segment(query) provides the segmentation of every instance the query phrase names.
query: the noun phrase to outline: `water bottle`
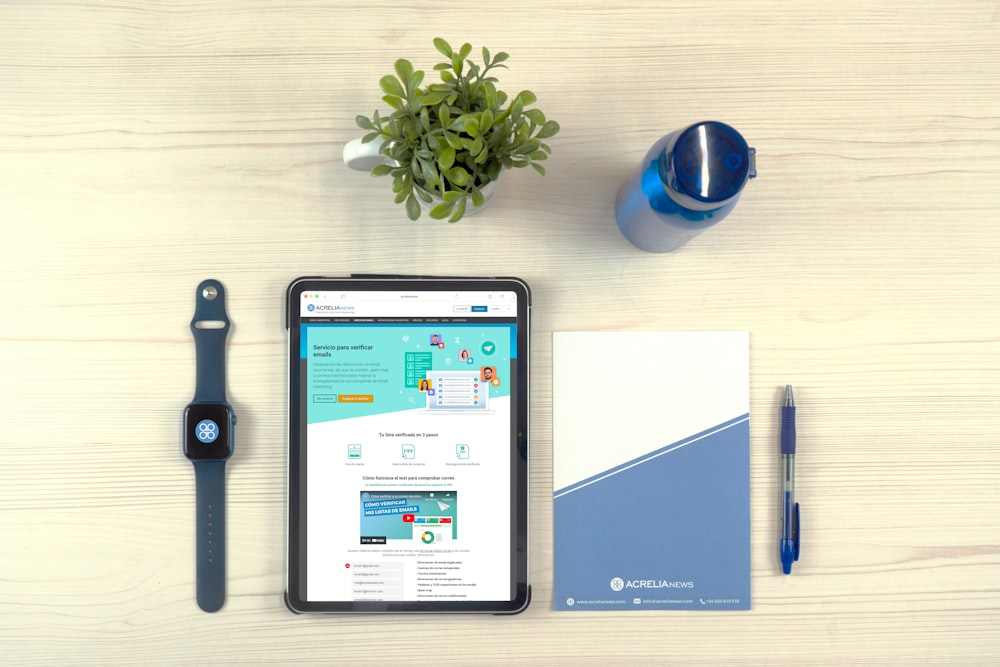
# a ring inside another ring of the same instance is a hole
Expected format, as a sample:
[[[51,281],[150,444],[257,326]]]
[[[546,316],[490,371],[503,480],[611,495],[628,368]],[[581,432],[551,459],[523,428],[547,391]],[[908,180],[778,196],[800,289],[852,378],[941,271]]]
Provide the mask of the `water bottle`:
[[[737,203],[744,186],[749,179],[756,177],[755,151],[735,129],[721,122],[707,120],[666,135],[650,148],[639,167],[618,191],[615,207],[617,223],[625,237],[636,246],[649,252],[667,252],[677,248],[727,216]]]

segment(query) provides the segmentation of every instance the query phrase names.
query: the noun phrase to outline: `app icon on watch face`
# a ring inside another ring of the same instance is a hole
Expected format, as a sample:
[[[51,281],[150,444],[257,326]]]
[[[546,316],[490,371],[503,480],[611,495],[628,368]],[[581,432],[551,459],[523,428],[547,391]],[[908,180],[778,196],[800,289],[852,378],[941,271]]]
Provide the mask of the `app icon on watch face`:
[[[213,442],[218,438],[219,432],[218,425],[213,421],[209,419],[204,419],[196,424],[196,436],[201,443],[209,443]]]

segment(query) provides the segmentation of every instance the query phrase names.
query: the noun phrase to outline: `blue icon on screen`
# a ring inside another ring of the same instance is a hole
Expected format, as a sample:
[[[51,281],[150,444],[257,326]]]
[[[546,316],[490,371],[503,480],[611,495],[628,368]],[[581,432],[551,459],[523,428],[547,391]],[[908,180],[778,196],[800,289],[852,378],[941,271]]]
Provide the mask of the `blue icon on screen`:
[[[309,304],[307,308],[307,309],[309,312],[313,312],[315,309],[315,305],[311,304]]]
[[[218,438],[219,432],[218,425],[213,421],[209,419],[204,419],[196,424],[196,436],[198,440],[204,443],[209,443],[213,442]]]

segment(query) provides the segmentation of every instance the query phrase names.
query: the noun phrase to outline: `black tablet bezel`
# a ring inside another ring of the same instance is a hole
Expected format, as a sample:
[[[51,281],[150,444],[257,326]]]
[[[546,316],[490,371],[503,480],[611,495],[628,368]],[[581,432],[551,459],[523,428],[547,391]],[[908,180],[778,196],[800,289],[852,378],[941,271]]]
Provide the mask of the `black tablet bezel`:
[[[525,610],[531,597],[528,581],[528,462],[530,289],[518,278],[468,278],[377,276],[356,276],[348,278],[303,277],[291,282],[286,293],[287,373],[288,460],[286,571],[287,575],[285,601],[289,609],[297,613],[361,613],[408,612],[513,614]],[[450,292],[468,290],[508,290],[517,293],[517,385],[515,389],[516,425],[511,444],[512,493],[511,498],[511,568],[510,581],[512,596],[510,600],[445,602],[396,601],[309,601],[305,599],[305,567],[302,556],[305,543],[305,511],[303,504],[300,402],[299,332],[301,295],[308,292],[333,291],[342,289],[376,291],[418,290]]]

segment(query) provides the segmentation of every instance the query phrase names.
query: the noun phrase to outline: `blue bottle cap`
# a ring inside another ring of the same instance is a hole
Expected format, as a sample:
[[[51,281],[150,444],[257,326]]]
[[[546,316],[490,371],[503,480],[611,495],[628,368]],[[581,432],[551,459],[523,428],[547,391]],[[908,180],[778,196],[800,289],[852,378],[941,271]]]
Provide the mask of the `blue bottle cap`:
[[[739,193],[748,179],[756,175],[752,169],[753,151],[738,131],[726,124],[715,121],[707,121],[690,126],[679,135],[671,151],[662,156],[660,166],[661,175],[669,185],[679,192],[689,196],[698,201],[708,203],[724,202]]]

